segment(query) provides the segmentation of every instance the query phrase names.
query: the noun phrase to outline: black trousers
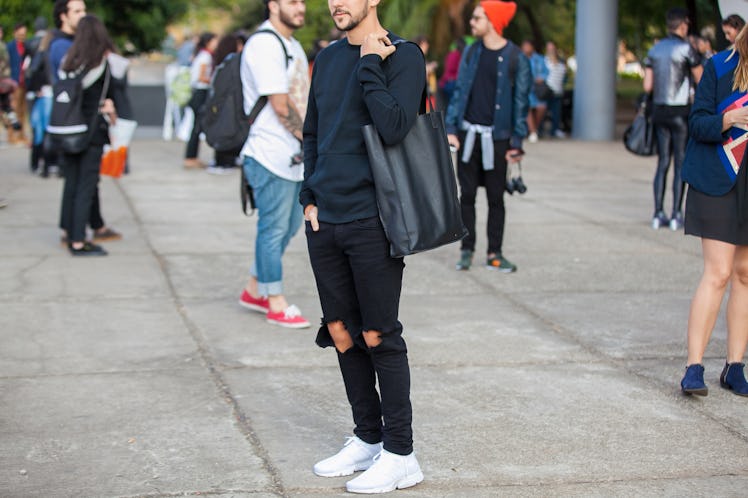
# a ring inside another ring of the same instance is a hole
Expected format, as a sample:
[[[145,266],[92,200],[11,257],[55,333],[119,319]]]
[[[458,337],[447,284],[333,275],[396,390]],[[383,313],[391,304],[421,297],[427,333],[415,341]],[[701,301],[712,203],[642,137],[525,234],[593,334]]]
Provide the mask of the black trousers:
[[[664,199],[666,190],[667,174],[672,159],[673,165],[673,181],[672,185],[673,199],[672,216],[681,212],[684,194],[684,183],[681,177],[682,164],[683,164],[688,136],[687,111],[685,107],[674,110],[667,109],[667,106],[656,106],[653,116],[653,121],[657,142],[658,159],[657,168],[653,184],[654,196],[655,215],[664,210]]]
[[[389,245],[378,217],[340,224],[321,223],[319,232],[312,231],[310,224],[306,221],[306,234],[310,258],[317,285],[323,313],[322,326],[319,330],[316,342],[321,347],[335,346],[326,324],[341,320],[353,339],[354,346],[346,351],[336,353],[355,424],[354,434],[367,443],[373,444],[382,441],[385,449],[395,454],[408,455],[413,451],[412,434],[412,409],[410,399],[410,373],[405,342],[402,337],[402,326],[398,319],[399,304],[404,266],[402,258],[389,257]],[[363,337],[362,331],[381,331],[381,345],[369,348]],[[378,380],[380,393],[375,387]]]
[[[64,154],[65,180],[62,201],[60,227],[67,231],[68,240],[77,242],[86,240],[86,226],[90,219],[93,229],[101,228],[104,224],[99,211],[98,188],[100,165],[103,149],[102,145],[91,145],[81,154]]]
[[[461,249],[474,251],[476,240],[476,217],[475,204],[478,186],[485,186],[488,203],[487,237],[488,239],[487,254],[494,253],[501,256],[503,242],[505,219],[504,193],[506,187],[507,165],[505,156],[509,146],[509,140],[502,140],[494,141],[494,170],[483,170],[482,149],[479,136],[477,137],[473,151],[469,161],[463,163],[461,154],[458,150],[458,179],[460,186],[460,199],[462,218],[469,233],[461,242]],[[460,133],[460,143],[464,145],[465,133]]]
[[[190,101],[188,105],[194,111],[194,123],[192,131],[186,147],[185,157],[188,159],[192,159],[197,158],[199,145],[199,136],[202,130],[200,124],[200,120],[202,116],[204,105],[207,100],[209,92],[207,89],[193,89],[193,93]]]

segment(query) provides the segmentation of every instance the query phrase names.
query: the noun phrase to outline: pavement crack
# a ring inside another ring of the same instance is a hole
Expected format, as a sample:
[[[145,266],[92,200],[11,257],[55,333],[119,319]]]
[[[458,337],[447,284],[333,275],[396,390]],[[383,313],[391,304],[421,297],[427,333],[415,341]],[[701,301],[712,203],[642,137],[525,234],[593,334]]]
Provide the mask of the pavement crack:
[[[281,496],[287,496],[282,481],[280,471],[273,463],[268,452],[252,427],[251,419],[244,413],[220,370],[220,364],[211,351],[207,341],[194,321],[189,317],[186,307],[182,301],[169,271],[168,262],[155,248],[140,216],[133,202],[120,182],[115,180],[116,185],[131,212],[139,233],[145,242],[148,250],[155,259],[165,279],[174,307],[190,336],[196,345],[198,353],[207,369],[210,378],[223,398],[231,407],[233,416],[240,431],[245,438],[249,442],[258,458],[262,461],[262,466],[270,477],[272,493]]]

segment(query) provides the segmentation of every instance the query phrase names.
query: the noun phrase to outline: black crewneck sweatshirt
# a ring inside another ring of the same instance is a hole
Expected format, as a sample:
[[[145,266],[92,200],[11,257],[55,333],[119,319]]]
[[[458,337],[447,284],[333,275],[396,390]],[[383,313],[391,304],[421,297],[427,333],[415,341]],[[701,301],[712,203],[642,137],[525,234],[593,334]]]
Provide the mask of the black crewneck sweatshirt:
[[[304,126],[304,160],[305,174],[300,196],[302,206],[313,204],[318,207],[318,219],[323,222],[342,223],[377,216],[378,212],[372,175],[361,129],[364,125],[374,123],[385,144],[396,144],[404,139],[417,118],[425,83],[425,61],[420,49],[414,43],[399,43],[395,52],[383,61],[377,54],[360,57],[360,46],[352,45],[345,39],[334,43],[323,50],[315,60],[308,106]],[[390,33],[389,37],[392,42],[402,39]]]

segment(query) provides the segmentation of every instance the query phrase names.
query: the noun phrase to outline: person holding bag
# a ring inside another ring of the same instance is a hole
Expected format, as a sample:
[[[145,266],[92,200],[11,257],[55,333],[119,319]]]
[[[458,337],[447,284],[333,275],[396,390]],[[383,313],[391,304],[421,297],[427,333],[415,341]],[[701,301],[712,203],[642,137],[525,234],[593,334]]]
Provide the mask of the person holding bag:
[[[335,347],[340,368],[355,424],[354,433],[338,453],[314,464],[313,473],[325,477],[345,476],[360,470],[366,471],[346,484],[347,491],[357,493],[381,493],[416,485],[424,479],[413,449],[412,414],[410,395],[410,372],[402,325],[398,319],[404,261],[390,255],[390,245],[380,220],[372,171],[362,130],[365,125],[373,124],[386,145],[403,142],[416,121],[426,80],[424,56],[414,43],[397,43],[402,39],[386,31],[378,21],[377,10],[380,0],[329,0],[328,5],[336,27],[348,35],[320,52],[315,61],[304,129],[304,180],[299,198],[304,209],[308,249],[324,317],[315,342],[321,347]]]
[[[83,74],[82,85],[83,90],[82,109],[83,115],[88,122],[93,124],[88,131],[88,146],[78,154],[64,153],[65,179],[61,211],[61,225],[67,235],[67,244],[72,256],[102,256],[108,254],[103,248],[86,240],[86,227],[97,190],[103,145],[109,141],[107,124],[116,122],[116,109],[112,99],[113,87],[109,84],[110,78],[106,57],[108,53],[114,51],[114,45],[103,23],[95,15],[87,15],[79,21],[74,41],[64,58],[58,76],[63,77],[73,77]]]
[[[688,322],[688,356],[685,374],[681,382],[681,389],[685,394],[707,395],[708,388],[704,380],[703,356],[717,319],[727,286],[731,286],[727,309],[727,349],[726,362],[720,376],[720,385],[740,396],[748,396],[748,384],[744,375],[744,357],[748,343],[748,174],[746,167],[745,141],[748,136],[748,28],[743,28],[735,41],[735,48],[718,53],[706,62],[702,78],[697,89],[689,118],[689,138],[682,171],[683,180],[689,185],[685,211],[685,234],[701,237],[704,266],[703,275],[692,300]]]

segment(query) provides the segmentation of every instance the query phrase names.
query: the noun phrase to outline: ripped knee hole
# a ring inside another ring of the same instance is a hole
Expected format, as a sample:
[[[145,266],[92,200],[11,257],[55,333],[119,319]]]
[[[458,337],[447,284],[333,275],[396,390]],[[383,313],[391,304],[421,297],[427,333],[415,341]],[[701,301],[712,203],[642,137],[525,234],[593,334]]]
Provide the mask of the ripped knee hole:
[[[341,321],[335,321],[327,324],[328,330],[337,350],[342,353],[344,353],[354,345],[353,340],[343,322]]]
[[[382,337],[382,333],[378,331],[367,331],[363,333],[364,339],[366,343],[369,348],[373,348],[379,346],[383,341]]]

